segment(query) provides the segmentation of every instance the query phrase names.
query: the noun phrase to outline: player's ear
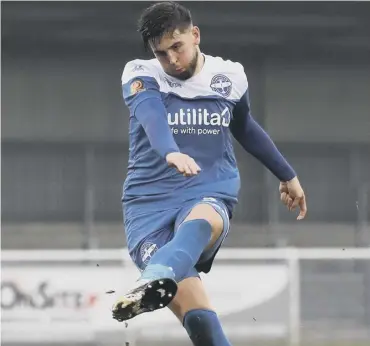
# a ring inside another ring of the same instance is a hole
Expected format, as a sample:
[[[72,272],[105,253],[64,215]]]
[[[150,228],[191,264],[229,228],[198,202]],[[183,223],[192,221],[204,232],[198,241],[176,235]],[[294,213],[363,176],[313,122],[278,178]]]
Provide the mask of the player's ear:
[[[194,39],[194,43],[195,45],[199,45],[200,43],[200,31],[199,27],[195,26],[193,26],[192,30],[192,34]]]

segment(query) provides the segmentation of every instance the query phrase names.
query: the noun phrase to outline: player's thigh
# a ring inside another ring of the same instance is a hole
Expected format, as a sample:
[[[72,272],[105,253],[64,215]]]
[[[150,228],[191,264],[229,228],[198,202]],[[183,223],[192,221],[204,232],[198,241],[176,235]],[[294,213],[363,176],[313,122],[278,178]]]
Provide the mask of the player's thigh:
[[[196,309],[201,309],[214,310],[210,302],[210,300],[205,290],[205,288],[201,280],[197,275],[192,277],[188,277],[178,283],[178,289],[177,293],[175,297],[170,304],[169,308],[181,322],[183,322],[183,318],[188,311]]]
[[[209,222],[212,228],[212,236],[209,244],[208,245],[207,249],[213,246],[221,235],[223,231],[224,227],[224,223],[223,219],[219,213],[211,204],[199,202],[193,207],[185,218],[184,222],[197,219],[201,219],[205,220]]]

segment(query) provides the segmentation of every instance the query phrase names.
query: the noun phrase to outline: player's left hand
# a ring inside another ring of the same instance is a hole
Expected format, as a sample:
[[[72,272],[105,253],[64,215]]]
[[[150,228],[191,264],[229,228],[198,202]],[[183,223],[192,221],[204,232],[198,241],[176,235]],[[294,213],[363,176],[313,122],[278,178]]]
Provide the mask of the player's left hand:
[[[287,182],[281,182],[279,187],[280,197],[281,201],[287,206],[290,211],[294,210],[298,206],[300,210],[299,216],[298,214],[297,220],[302,220],[306,216],[307,210],[306,199],[305,194],[297,177],[296,177],[291,180]]]
[[[193,158],[185,154],[177,152],[173,152],[168,154],[167,153],[166,160],[169,166],[174,167],[178,170],[178,172],[182,174],[187,177],[194,176],[192,175],[197,175],[201,170],[201,169],[198,165]]]

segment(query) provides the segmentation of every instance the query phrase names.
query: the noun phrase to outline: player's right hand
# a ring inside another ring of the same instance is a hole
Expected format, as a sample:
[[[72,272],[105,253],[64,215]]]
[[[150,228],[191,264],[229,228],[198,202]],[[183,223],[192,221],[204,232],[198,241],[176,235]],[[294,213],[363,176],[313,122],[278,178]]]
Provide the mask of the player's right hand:
[[[169,166],[174,167],[178,170],[178,172],[184,175],[185,176],[190,176],[197,175],[201,170],[201,169],[197,164],[193,158],[185,154],[183,154],[178,152],[175,152],[167,154],[166,159],[167,162]]]

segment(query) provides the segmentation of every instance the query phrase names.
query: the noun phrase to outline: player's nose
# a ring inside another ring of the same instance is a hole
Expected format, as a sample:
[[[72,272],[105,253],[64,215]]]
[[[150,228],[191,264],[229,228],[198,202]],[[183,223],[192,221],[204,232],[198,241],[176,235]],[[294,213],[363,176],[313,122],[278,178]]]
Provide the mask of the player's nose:
[[[177,54],[173,52],[168,52],[168,59],[171,65],[172,65],[177,68],[177,64],[178,60]]]

